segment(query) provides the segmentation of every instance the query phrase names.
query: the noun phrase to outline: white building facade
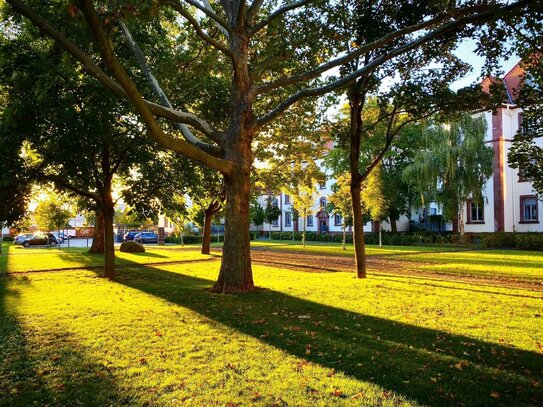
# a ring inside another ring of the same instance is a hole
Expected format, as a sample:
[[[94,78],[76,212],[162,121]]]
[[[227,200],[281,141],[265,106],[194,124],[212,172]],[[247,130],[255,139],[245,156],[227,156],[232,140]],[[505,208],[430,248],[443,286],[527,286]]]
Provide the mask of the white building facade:
[[[332,186],[337,182],[331,175],[330,171],[324,167],[322,160],[317,160],[317,163],[326,176],[325,184],[317,184],[314,202],[309,215],[303,220],[301,216],[296,220],[294,220],[294,208],[292,204],[292,198],[288,194],[282,193],[278,195],[261,195],[258,200],[259,204],[264,208],[266,205],[266,201],[270,196],[281,210],[281,215],[271,224],[266,222],[257,228],[252,224],[251,229],[253,231],[257,229],[260,232],[282,232],[303,231],[305,222],[305,230],[309,232],[338,234],[343,232],[343,225],[344,219],[340,214],[334,213],[328,213],[326,210],[329,200],[329,196],[333,194]],[[403,214],[396,223],[397,230],[403,232],[409,230],[410,219]],[[364,232],[377,232],[378,224],[371,222],[364,223]],[[387,222],[382,222],[380,226],[383,231],[391,231],[391,225]],[[352,226],[347,226],[346,231],[352,234]]]
[[[503,78],[503,82],[508,100],[494,113],[486,111],[487,132],[486,141],[494,150],[493,167],[493,174],[486,184],[484,192],[484,200],[482,204],[470,200],[466,201],[463,219],[464,231],[473,233],[488,232],[543,232],[543,225],[540,218],[543,208],[543,203],[529,180],[524,178],[519,174],[519,170],[511,168],[508,164],[507,155],[511,147],[514,136],[522,124],[522,110],[515,103],[515,97],[524,71],[519,63]],[[539,139],[538,144],[543,146],[543,140]],[[488,85],[488,80],[483,85]]]

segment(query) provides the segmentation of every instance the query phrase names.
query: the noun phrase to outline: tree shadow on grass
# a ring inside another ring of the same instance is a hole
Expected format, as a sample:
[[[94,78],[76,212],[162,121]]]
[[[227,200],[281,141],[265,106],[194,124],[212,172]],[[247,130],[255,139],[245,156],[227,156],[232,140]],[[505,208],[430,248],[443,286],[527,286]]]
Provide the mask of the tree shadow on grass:
[[[105,367],[94,362],[82,352],[82,348],[69,334],[58,329],[48,329],[44,328],[43,332],[27,332],[19,318],[17,310],[21,288],[28,289],[31,282],[27,277],[0,278],[0,406],[16,406],[91,406],[131,404],[135,400],[128,396],[121,396],[114,379]]]
[[[478,340],[468,337],[406,324],[349,311],[290,296],[277,291],[263,290],[247,295],[217,295],[206,291],[214,282],[157,268],[139,266],[119,272],[117,282],[195,311],[211,319],[255,338],[307,361],[329,368],[332,376],[336,370],[360,380],[371,382],[404,395],[420,403],[435,405],[543,405],[543,399],[539,380],[543,372],[543,358],[541,354]]]
[[[2,245],[2,251],[0,254],[0,275],[7,273],[8,258],[8,254],[10,249],[11,244],[7,244],[5,243],[3,244]]]
[[[494,290],[492,289],[497,287],[483,284],[477,284],[477,285],[464,282],[462,287],[440,284],[436,282],[438,281],[441,283],[454,283],[454,280],[447,280],[448,275],[444,275],[443,280],[439,280],[434,277],[430,278],[422,276],[410,276],[406,277],[399,275],[379,273],[379,277],[386,280],[401,283],[406,283],[406,278],[410,278],[409,284],[420,286],[432,287],[450,290],[464,291],[501,296],[523,298],[527,298],[538,299],[542,298],[543,292],[534,290],[534,288],[541,288],[541,285],[532,285],[521,289],[526,290],[531,290],[532,294],[520,294],[512,292],[506,292]],[[519,290],[522,288],[514,287],[509,290]],[[487,287],[487,289],[474,288],[483,286],[481,287]],[[414,279],[421,280],[421,282],[415,282]],[[495,284],[499,284],[501,283],[498,279]]]

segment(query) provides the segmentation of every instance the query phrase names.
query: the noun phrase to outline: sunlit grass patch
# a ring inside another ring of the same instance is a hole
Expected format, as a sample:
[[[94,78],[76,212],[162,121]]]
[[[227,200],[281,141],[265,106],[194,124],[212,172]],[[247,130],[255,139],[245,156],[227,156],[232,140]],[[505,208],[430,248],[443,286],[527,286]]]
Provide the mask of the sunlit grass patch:
[[[374,275],[362,281],[347,273],[303,273],[263,266],[254,266],[255,279],[263,289],[245,296],[210,294],[208,290],[217,275],[219,260],[149,267],[133,266],[119,270],[115,281],[109,281],[90,271],[31,274],[0,279],[0,343],[9,345],[0,348],[0,404],[15,405],[49,404],[76,405],[209,405],[289,405],[312,406],[349,405],[537,405],[543,402],[541,394],[542,357],[541,294],[537,292],[409,277]]]
[[[353,244],[346,244],[345,250],[343,250],[341,243],[315,242],[307,242],[305,247],[298,241],[282,240],[284,241],[274,240],[260,240],[251,242],[251,247],[261,249],[318,254],[324,254],[346,256],[354,257],[354,248]],[[386,246],[380,247],[376,245],[365,245],[366,254],[370,256],[375,255],[398,254],[404,253],[406,254],[422,252],[436,252],[458,250],[458,248],[453,246],[438,247],[434,246]]]
[[[543,281],[543,253],[513,250],[473,250],[475,251],[452,252],[445,252],[441,253],[437,256],[431,253],[419,253],[408,255],[398,255],[396,259],[408,262],[421,270],[434,271],[446,273],[466,275],[479,275],[493,277],[508,277],[508,278]]]
[[[93,267],[102,267],[104,262],[103,255],[92,254],[88,253],[88,248],[25,248],[15,245],[10,245],[5,247],[6,255],[5,260],[0,263],[0,273],[12,273],[47,270]],[[141,264],[153,264],[167,262],[190,261],[212,259],[213,255],[202,255],[196,247],[184,249],[180,247],[170,247],[146,246],[146,253],[124,253],[119,251],[116,246],[116,264],[121,266],[134,263]]]

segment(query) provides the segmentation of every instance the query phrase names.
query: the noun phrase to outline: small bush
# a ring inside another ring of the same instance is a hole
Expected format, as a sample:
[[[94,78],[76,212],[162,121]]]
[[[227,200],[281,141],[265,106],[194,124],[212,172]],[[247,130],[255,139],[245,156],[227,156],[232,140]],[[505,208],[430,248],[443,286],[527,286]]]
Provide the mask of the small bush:
[[[133,241],[126,241],[128,242],[123,242],[120,247],[120,252],[133,253],[141,253],[145,252],[145,249],[143,245],[137,242]]]
[[[13,242],[14,241],[14,237],[9,235],[4,235],[3,237],[3,241],[9,242]]]
[[[531,232],[526,233],[517,233],[514,235],[516,248],[524,250],[543,250],[543,233]]]
[[[495,232],[493,233],[485,233],[481,235],[481,243],[483,247],[500,248],[512,248],[516,247],[516,241],[514,233],[502,232]]]

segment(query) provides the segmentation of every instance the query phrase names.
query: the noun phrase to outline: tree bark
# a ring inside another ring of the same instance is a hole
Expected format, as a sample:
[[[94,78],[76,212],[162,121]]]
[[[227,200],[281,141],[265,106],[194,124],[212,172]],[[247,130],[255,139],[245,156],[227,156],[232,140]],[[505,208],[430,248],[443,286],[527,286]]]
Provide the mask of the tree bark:
[[[355,265],[358,278],[366,278],[366,265],[364,240],[362,204],[361,197],[362,183],[363,179],[360,173],[360,151],[362,132],[362,113],[365,97],[360,88],[360,82],[357,81],[352,87],[349,94],[350,114],[350,163],[351,185],[350,184],[353,212],[353,238],[355,257]]]
[[[204,214],[204,225],[202,239],[202,245],[201,254],[210,254],[211,234],[211,229],[213,216],[217,213],[220,208],[220,203],[214,201],[205,209]]]
[[[227,201],[225,212],[225,231],[222,261],[218,279],[213,288],[214,292],[229,293],[239,293],[252,291],[255,289],[253,280],[250,253],[249,209],[250,165],[241,168],[225,178]]]
[[[397,233],[397,220],[395,218],[391,217],[388,219],[390,220],[391,230],[392,233]]]
[[[100,208],[95,211],[95,223],[93,235],[93,241],[91,246],[88,253],[97,254],[105,254],[105,246],[104,223],[104,219],[102,210]]]
[[[213,288],[214,292],[229,293],[237,293],[253,291],[255,289],[252,272],[250,253],[250,222],[249,209],[251,180],[250,175],[253,158],[251,146],[256,130],[256,121],[252,109],[252,92],[253,86],[249,73],[249,56],[248,52],[249,40],[248,34],[244,27],[236,27],[231,36],[229,48],[232,52],[233,60],[233,67],[232,94],[230,102],[230,122],[226,135],[226,142],[224,147],[225,159],[232,163],[232,169],[224,175],[226,195],[225,222],[225,231],[222,261],[218,279]]]
[[[104,265],[104,277],[111,279],[113,279],[115,275],[115,264],[114,241],[113,222],[114,210],[114,206],[111,194],[111,189],[105,193],[103,209],[104,229],[105,254]]]
[[[355,265],[357,274],[357,278],[366,278],[366,263],[365,258],[364,235],[363,227],[364,225],[362,213],[361,194],[361,182],[351,182],[351,194],[353,202],[353,239],[355,255]]]
[[[345,250],[346,250],[346,228],[345,221],[343,222],[342,231],[342,249]]]

